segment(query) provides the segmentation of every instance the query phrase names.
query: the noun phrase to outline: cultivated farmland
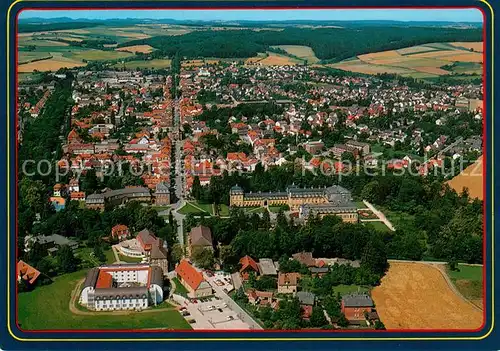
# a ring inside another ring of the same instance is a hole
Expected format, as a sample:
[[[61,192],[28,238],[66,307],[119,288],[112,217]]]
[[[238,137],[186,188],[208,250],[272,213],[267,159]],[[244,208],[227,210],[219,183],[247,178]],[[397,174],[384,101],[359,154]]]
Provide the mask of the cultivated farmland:
[[[123,47],[115,49],[118,51],[122,51],[134,53],[137,52],[145,53],[149,53],[153,51],[154,50],[151,46],[147,45],[135,45],[133,46]]]
[[[356,58],[342,61],[335,64],[330,64],[326,66],[349,71],[368,74],[390,73],[394,73],[417,78],[434,78],[445,75],[455,74],[464,74],[479,75],[482,70],[483,54],[476,51],[482,46],[482,42],[472,42],[470,43],[458,42],[452,43],[433,43],[395,50],[360,55]],[[470,52],[471,47],[475,52]],[[466,69],[463,65],[469,65]],[[464,44],[469,44],[470,48]]]
[[[445,278],[446,273],[431,265],[423,263],[412,263],[392,262],[386,275],[382,278],[380,286],[375,287],[371,292],[379,315],[387,329],[476,329],[481,327],[483,316],[481,310],[454,292]]]
[[[447,183],[449,186],[459,193],[461,193],[465,187],[469,192],[469,196],[472,198],[476,198],[483,201],[483,166],[482,155],[476,162],[469,166],[459,174],[449,181]]]

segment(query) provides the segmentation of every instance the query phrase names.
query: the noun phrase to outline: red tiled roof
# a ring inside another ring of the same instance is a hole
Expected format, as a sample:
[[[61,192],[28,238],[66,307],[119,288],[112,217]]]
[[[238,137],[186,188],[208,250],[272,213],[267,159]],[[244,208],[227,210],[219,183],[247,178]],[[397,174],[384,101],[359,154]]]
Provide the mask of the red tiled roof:
[[[198,271],[186,260],[182,260],[175,270],[180,278],[194,290],[196,290],[203,281],[203,275]]]
[[[17,275],[31,284],[33,284],[36,280],[40,274],[40,272],[31,266],[24,262],[24,261],[20,260],[17,265]]]
[[[112,285],[112,278],[111,274],[108,273],[100,270],[97,282],[95,288],[110,288]]]
[[[251,268],[255,271],[257,272],[259,271],[257,263],[251,257],[247,255],[247,256],[242,257],[239,262],[240,263],[242,267],[240,270],[240,272],[242,272],[246,270],[247,268]]]

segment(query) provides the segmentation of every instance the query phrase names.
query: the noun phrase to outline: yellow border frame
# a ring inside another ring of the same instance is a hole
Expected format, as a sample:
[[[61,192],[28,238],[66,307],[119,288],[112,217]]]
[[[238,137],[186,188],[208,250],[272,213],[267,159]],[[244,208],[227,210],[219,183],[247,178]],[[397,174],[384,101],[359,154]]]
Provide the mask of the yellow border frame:
[[[10,238],[10,187],[11,183],[10,174],[10,107],[9,103],[10,99],[10,64],[10,27],[11,11],[13,6],[25,0],[16,0],[8,7],[6,28],[7,38],[7,141],[7,326],[9,334],[17,341],[38,342],[48,341],[46,342],[61,341],[65,342],[80,341],[98,342],[135,341],[141,342],[144,341],[192,341],[357,341],[361,340],[382,341],[415,340],[423,341],[452,340],[482,340],[488,337],[492,333],[494,326],[494,234],[494,187],[492,187],[491,194],[491,223],[492,227],[491,244],[492,274],[491,309],[492,313],[491,320],[491,327],[484,336],[462,337],[372,337],[315,337],[293,338],[287,337],[261,338],[240,338],[198,338],[194,337],[176,338],[78,338],[22,338],[15,335],[12,330],[10,322],[11,316],[10,291],[11,287],[10,248],[11,243]],[[478,0],[489,7],[491,14],[491,96],[494,97],[494,67],[493,63],[494,51],[494,10],[487,0]],[[493,160],[494,150],[493,145],[494,135],[493,130],[494,118],[491,118],[492,127],[491,134],[492,146],[490,159]],[[78,2],[82,0],[50,0],[56,2]],[[494,101],[492,98],[490,115],[494,117]],[[47,2],[47,0],[29,0],[36,2]],[[494,179],[494,170],[492,167],[492,174],[491,179]],[[102,0],[100,1],[110,2],[115,0]],[[224,2],[224,0],[211,0],[213,1]],[[143,0],[128,0],[131,2]],[[163,0],[169,2],[174,0]]]

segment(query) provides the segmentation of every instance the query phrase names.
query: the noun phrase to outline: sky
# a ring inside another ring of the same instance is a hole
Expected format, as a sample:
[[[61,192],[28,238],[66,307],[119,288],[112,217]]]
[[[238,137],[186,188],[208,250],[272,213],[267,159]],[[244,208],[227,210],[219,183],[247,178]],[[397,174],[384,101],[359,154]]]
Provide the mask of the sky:
[[[281,20],[386,20],[413,21],[440,21],[463,22],[483,22],[482,13],[477,9],[461,9],[403,10],[399,9],[391,10],[386,9],[380,10],[338,10],[305,10],[299,10],[87,10],[41,11],[29,10],[21,12],[19,19],[37,17],[46,18],[69,17],[75,19],[81,18],[92,19],[130,18],[151,19],[201,20],[258,20],[262,21]]]

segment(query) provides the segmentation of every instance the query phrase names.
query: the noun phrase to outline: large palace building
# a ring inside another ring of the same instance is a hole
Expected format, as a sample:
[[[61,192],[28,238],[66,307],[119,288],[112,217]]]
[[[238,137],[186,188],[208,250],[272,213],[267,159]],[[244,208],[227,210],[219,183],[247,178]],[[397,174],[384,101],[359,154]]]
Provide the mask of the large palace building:
[[[351,194],[347,189],[334,185],[333,186],[321,188],[301,188],[294,186],[289,187],[283,192],[270,192],[246,193],[241,187],[237,186],[232,187],[230,191],[230,206],[239,207],[248,207],[263,206],[261,207],[288,205],[291,211],[299,212],[300,217],[305,218],[311,215],[317,215],[321,217],[328,215],[336,215],[342,218],[343,222],[358,222],[358,215],[356,206],[352,201]]]
[[[99,311],[126,310],[141,310],[160,303],[163,301],[163,273],[161,268],[155,265],[141,264],[114,264],[93,268],[89,271],[85,280],[83,286],[79,301],[82,305],[92,310]]]

